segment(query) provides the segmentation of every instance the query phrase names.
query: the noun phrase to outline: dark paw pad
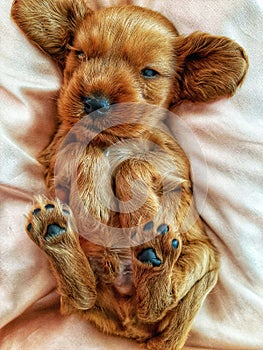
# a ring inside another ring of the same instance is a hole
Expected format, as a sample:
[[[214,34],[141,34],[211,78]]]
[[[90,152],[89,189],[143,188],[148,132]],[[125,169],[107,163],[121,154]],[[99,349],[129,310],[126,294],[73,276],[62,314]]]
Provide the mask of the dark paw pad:
[[[161,224],[157,229],[157,233],[160,234],[164,235],[169,232],[169,226],[166,224]]]
[[[61,210],[63,211],[63,214],[68,215],[70,215],[70,211],[65,209]]]
[[[155,268],[155,266],[159,266],[163,263],[162,262],[157,256],[154,249],[152,248],[146,248],[139,253],[137,257],[138,260],[144,263],[147,263],[153,265]]]
[[[47,240],[51,238],[60,236],[61,235],[66,233],[66,229],[59,226],[60,225],[55,224],[51,224],[49,225],[48,225],[45,237],[45,240]]]
[[[34,208],[33,214],[34,216],[38,214],[41,210],[40,208],[36,208],[35,210]]]
[[[172,246],[175,250],[176,249],[179,247],[179,241],[177,239],[173,239],[172,242]]]
[[[153,229],[154,225],[153,221],[149,221],[151,222],[146,223],[143,228],[144,231],[149,231]]]
[[[45,209],[50,210],[48,209],[53,209],[56,207],[52,204],[47,204],[46,206],[45,204]]]

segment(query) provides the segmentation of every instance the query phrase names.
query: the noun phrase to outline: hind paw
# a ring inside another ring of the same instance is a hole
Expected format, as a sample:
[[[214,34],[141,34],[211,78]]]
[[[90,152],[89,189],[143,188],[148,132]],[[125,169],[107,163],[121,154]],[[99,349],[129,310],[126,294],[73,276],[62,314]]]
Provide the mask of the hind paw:
[[[152,220],[144,225],[142,232],[149,236],[155,236],[155,238],[148,242],[134,248],[134,253],[137,260],[149,267],[161,267],[165,262],[177,260],[181,250],[181,240],[179,232],[170,225],[166,224],[167,223],[155,224]]]

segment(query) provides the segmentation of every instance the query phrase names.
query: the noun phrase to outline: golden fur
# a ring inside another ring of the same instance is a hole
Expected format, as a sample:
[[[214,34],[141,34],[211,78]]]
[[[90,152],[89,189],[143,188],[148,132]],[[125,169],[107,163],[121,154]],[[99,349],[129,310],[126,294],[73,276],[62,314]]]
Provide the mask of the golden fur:
[[[33,43],[56,60],[63,72],[64,78],[58,101],[59,122],[54,138],[41,155],[40,162],[44,165],[47,183],[51,196],[58,196],[61,200],[38,197],[27,221],[27,233],[48,256],[57,279],[62,313],[76,312],[99,327],[104,332],[134,339],[152,350],[180,350],[184,345],[194,317],[206,295],[216,284],[219,263],[217,252],[204,231],[201,220],[194,210],[188,160],[180,147],[164,126],[165,110],[184,101],[205,102],[234,94],[246,75],[248,62],[244,49],[230,39],[198,32],[185,36],[179,35],[173,24],[160,14],[144,8],[129,6],[106,8],[94,12],[89,9],[85,0],[18,0],[13,2],[12,17]],[[84,107],[85,97],[107,96],[110,106],[129,103],[128,113],[126,108],[107,113],[101,117],[90,117]],[[145,199],[141,206],[133,206],[134,191]],[[72,174],[76,175],[75,184],[69,179]],[[68,133],[73,130],[71,137],[67,138]],[[97,192],[99,188],[103,201]]]

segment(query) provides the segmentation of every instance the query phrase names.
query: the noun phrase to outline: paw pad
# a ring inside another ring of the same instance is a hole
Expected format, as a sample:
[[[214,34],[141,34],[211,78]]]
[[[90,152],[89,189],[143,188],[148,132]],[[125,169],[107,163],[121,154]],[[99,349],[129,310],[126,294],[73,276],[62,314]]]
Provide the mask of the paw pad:
[[[160,234],[164,235],[165,234],[169,232],[169,226],[166,224],[161,224],[157,229],[157,233]]]
[[[146,248],[139,253],[137,257],[138,260],[144,263],[146,263],[150,264],[154,266],[160,266],[162,263],[160,259],[159,260],[156,254],[154,249],[152,248]]]
[[[34,209],[33,213],[31,214],[36,215],[42,210],[40,208],[35,208],[37,209]]]
[[[172,246],[175,250],[176,249],[179,247],[179,241],[177,239],[173,239],[172,242]]]
[[[149,221],[151,222],[146,223],[143,228],[144,231],[149,231],[153,229],[154,225],[153,221]]]
[[[69,215],[70,215],[70,211],[65,209],[62,210],[64,214]]]
[[[61,235],[66,233],[66,229],[56,224],[52,224],[48,225],[45,237],[43,238],[46,240],[51,239],[49,238],[57,237]]]
[[[45,204],[45,209],[50,210],[48,209],[53,209],[56,207],[52,204],[47,204],[46,206]]]

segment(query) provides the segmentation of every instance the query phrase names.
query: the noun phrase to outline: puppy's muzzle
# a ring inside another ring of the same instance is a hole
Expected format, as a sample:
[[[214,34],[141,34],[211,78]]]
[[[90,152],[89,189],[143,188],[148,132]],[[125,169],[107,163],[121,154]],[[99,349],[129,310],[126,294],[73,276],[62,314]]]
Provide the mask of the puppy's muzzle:
[[[91,117],[97,118],[98,117],[103,117],[107,112],[110,108],[110,102],[108,98],[102,95],[96,95],[92,96],[88,96],[83,98],[83,103],[84,109],[87,114],[91,114]],[[92,115],[92,112],[96,112],[95,111],[97,112]]]

